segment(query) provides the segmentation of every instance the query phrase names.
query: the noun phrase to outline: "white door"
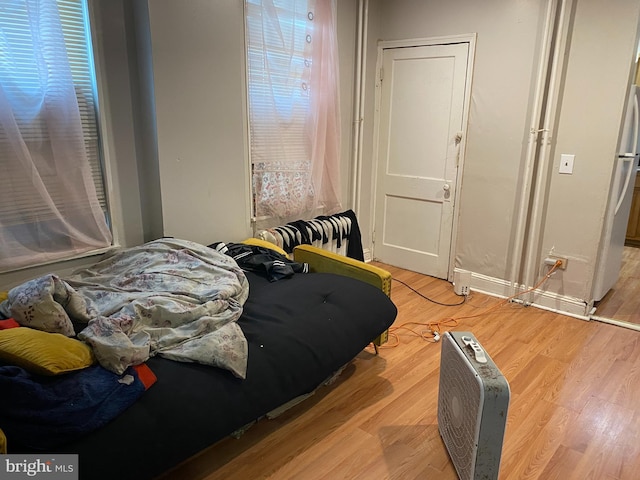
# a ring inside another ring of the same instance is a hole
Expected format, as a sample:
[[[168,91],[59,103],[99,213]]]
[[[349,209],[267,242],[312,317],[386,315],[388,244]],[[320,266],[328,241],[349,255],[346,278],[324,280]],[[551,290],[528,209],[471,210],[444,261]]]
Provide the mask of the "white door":
[[[374,245],[374,257],[379,261],[432,276],[447,279],[449,271],[458,156],[462,139],[469,43],[383,49],[378,119],[378,167],[376,191]]]

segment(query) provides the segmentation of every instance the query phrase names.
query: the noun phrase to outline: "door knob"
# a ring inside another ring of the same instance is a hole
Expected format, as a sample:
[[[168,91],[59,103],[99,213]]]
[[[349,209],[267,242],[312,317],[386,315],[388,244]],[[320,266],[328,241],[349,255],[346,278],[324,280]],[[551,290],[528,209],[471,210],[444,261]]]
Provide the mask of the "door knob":
[[[444,184],[443,186],[443,190],[448,192],[450,190],[450,186],[448,184]]]

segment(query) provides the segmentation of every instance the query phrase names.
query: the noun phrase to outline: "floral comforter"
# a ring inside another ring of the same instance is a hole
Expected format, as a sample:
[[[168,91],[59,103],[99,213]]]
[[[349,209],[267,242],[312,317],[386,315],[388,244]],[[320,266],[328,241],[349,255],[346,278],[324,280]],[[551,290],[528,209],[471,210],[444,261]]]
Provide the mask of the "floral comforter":
[[[87,322],[86,327],[79,332],[78,338],[90,344],[100,365],[120,375],[128,366],[138,364],[157,354],[174,360],[196,362],[227,369],[240,378],[245,378],[248,349],[244,334],[236,322],[248,297],[249,285],[243,272],[232,258],[202,245],[180,239],[161,239],[136,247],[122,250],[85,269],[76,272],[64,280],[54,275],[46,275],[13,288],[3,306],[22,325],[69,336],[74,336],[73,322]]]

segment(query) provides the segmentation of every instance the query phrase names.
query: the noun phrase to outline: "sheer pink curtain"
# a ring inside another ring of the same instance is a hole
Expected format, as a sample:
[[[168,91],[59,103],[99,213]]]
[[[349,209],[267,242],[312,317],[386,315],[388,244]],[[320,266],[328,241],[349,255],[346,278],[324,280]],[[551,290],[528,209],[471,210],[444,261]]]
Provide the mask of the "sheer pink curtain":
[[[58,12],[56,0],[7,0],[3,7],[26,19],[18,37],[14,34],[15,28],[9,14],[0,19],[0,271],[53,261],[108,246],[111,242],[111,235],[97,196],[85,150],[81,120]]]
[[[315,7],[311,78],[311,118],[309,122],[311,145],[311,155],[314,183],[318,200],[324,207],[326,214],[337,213],[341,208],[340,161],[340,126],[338,56],[337,37],[334,11],[331,0],[316,0]]]
[[[341,210],[340,187],[340,121],[339,117],[337,40],[332,0],[247,0],[250,132],[255,214],[258,228],[282,224],[293,220],[310,218],[322,213],[330,214]]]

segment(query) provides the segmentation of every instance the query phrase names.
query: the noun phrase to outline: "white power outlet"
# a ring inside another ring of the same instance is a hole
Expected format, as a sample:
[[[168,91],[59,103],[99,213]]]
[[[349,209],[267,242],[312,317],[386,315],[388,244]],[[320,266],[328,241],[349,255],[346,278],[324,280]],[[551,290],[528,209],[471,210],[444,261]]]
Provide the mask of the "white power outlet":
[[[560,263],[561,262],[558,268],[561,270],[565,270],[567,266],[568,260],[566,257],[562,257],[555,255],[551,255],[551,254],[546,257],[545,257],[544,261],[545,265],[553,267],[559,259]]]
[[[463,270],[454,270],[454,292],[458,295],[462,295],[466,296],[470,294],[471,272]]]

